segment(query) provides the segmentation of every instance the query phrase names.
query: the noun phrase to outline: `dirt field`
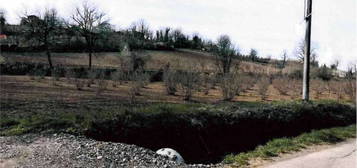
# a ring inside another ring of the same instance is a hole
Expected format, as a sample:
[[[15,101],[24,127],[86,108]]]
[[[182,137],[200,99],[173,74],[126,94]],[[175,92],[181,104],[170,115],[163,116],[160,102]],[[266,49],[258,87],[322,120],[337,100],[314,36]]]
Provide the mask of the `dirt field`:
[[[113,87],[113,81],[107,80],[108,85],[106,89],[100,92],[98,87],[95,83],[90,87],[85,87],[81,90],[77,90],[75,84],[66,78],[62,78],[58,81],[53,80],[50,76],[43,79],[35,78],[37,79],[32,79],[28,76],[0,76],[1,85],[0,89],[0,101],[15,100],[25,101],[28,100],[57,100],[67,102],[77,102],[85,100],[105,99],[120,100],[129,100],[129,90],[131,83],[126,81],[124,84]],[[141,95],[137,96],[137,101],[152,102],[162,102],[185,103],[183,94],[181,90],[179,90],[178,94],[173,96],[166,93],[164,84],[161,82],[154,82],[148,84],[146,87],[142,88]],[[300,99],[300,93],[298,93],[300,89],[290,90],[287,95],[282,95],[273,85],[269,85],[267,93],[267,99],[263,101],[285,100]],[[196,92],[193,96],[193,102],[212,103],[220,102],[222,99],[222,94],[219,87],[209,90],[208,96],[201,92]],[[255,86],[246,90],[240,95],[235,97],[232,101],[262,101],[261,97],[258,93],[257,84]],[[312,99],[337,99],[337,95],[334,93],[328,93],[326,90],[317,97],[315,91],[312,91]],[[348,98],[345,94],[341,100],[348,100]]]
[[[98,86],[85,87],[81,90],[77,90],[74,83],[65,78],[55,81],[49,77],[42,79],[32,79],[28,76],[0,76],[1,87],[0,100],[13,99],[24,100],[29,99],[33,100],[40,99],[60,99],[66,101],[76,101],[101,98],[117,100],[128,100],[131,83],[127,82],[124,84],[113,88],[113,81],[105,81],[109,85],[104,91],[99,91]],[[168,63],[174,69],[182,69],[186,70],[192,66],[200,71],[215,71],[215,60],[213,55],[209,53],[201,51],[195,51],[187,49],[172,51],[145,51],[144,54],[149,55],[150,58],[146,65],[146,69],[156,70],[162,68]],[[267,97],[264,101],[289,100],[300,99],[301,91],[301,80],[287,80],[284,78],[274,82],[268,86]],[[338,81],[326,82],[319,80],[311,80],[311,97],[314,99],[319,99],[350,100],[350,97],[345,92],[343,82]],[[180,103],[184,102],[183,94],[180,90],[176,96],[170,96],[166,94],[163,82],[149,83],[146,87],[142,88],[141,95],[136,97],[138,101],[161,102],[171,102]],[[54,65],[62,65],[66,66],[73,65],[87,66],[88,57],[86,53],[53,53],[52,57]],[[6,52],[2,54],[6,62],[24,62],[47,63],[47,56],[43,53],[8,53]],[[118,68],[120,65],[119,53],[111,52],[93,54],[93,66]],[[273,64],[261,64],[242,61],[239,68],[243,72],[247,72],[266,75],[273,74],[279,71]],[[196,92],[193,96],[193,102],[213,103],[221,101],[223,96],[219,87],[214,87],[206,96],[203,92]],[[235,96],[234,101],[262,101],[261,96],[258,94],[259,86],[256,84],[242,92],[239,96]],[[296,62],[290,61],[286,67],[282,71],[282,73],[290,73],[299,68],[300,64]]]

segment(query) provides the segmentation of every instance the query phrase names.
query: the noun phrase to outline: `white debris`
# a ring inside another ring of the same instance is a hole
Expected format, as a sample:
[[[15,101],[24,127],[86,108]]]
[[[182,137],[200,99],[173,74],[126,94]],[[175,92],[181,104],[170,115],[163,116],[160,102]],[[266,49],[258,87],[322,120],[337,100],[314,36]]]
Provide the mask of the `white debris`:
[[[172,160],[177,162],[178,163],[184,163],[184,159],[182,157],[178,152],[173,149],[169,148],[163,148],[156,151],[156,153],[160,155],[166,156]]]

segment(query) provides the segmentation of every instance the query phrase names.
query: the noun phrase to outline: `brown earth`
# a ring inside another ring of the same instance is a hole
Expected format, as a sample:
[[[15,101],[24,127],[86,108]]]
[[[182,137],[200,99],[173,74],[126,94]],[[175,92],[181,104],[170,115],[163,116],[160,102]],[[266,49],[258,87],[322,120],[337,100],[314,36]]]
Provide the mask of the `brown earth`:
[[[101,91],[98,86],[99,85],[94,84],[89,87],[85,86],[82,90],[77,90],[74,82],[66,78],[60,78],[58,82],[50,77],[46,77],[42,79],[37,78],[33,79],[28,76],[8,76],[0,75],[0,100],[4,101],[12,99],[17,100],[58,100],[66,102],[77,102],[83,100],[103,99],[122,100],[129,100],[129,90],[132,82],[125,82],[121,85],[113,86],[114,81],[106,80],[108,84],[106,89]],[[137,98],[138,101],[151,102],[160,102],[185,103],[183,93],[180,89],[177,95],[167,95],[163,82],[153,82],[144,87]],[[248,89],[235,98],[231,101],[268,101],[285,100],[299,99],[299,93],[289,93],[288,95],[281,95],[273,85],[269,85],[267,92],[267,99],[262,100],[260,95],[258,93],[258,86],[256,85],[253,87]],[[205,95],[203,91],[194,93],[192,101],[206,103],[215,103],[222,100],[222,93],[219,87],[215,87],[214,89],[210,89],[208,95]],[[312,98],[325,99],[336,99],[336,95],[332,93],[327,93],[325,92],[319,96],[314,96],[314,92],[312,92]],[[297,88],[295,91],[300,91]]]

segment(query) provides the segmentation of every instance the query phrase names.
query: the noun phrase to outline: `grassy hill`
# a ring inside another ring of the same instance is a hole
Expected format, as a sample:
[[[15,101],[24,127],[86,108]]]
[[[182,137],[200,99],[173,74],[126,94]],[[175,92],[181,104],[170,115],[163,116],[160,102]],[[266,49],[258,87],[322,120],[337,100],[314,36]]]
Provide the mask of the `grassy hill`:
[[[210,53],[202,51],[186,49],[177,49],[179,50],[171,51],[147,50],[142,53],[150,57],[150,58],[146,66],[147,69],[153,69],[151,70],[160,69],[168,63],[174,66],[178,69],[186,69],[188,64],[192,64],[200,68],[203,68],[207,70],[215,70],[215,56]],[[88,62],[88,58],[87,53],[53,53],[52,57],[54,65],[65,65],[70,66],[74,65],[87,66]],[[28,53],[3,52],[2,55],[5,58],[6,62],[16,62],[39,63],[47,63],[47,57],[45,53],[37,52]],[[120,54],[115,52],[103,52],[99,53],[95,53],[93,59],[93,65],[99,67],[111,67],[115,68],[120,66]],[[264,64],[266,65],[246,61],[242,61],[241,65],[241,69],[245,72],[263,73],[268,72],[278,72],[279,70],[271,64]],[[296,69],[296,63],[290,62],[292,67],[288,66],[284,71],[288,72],[292,69]]]

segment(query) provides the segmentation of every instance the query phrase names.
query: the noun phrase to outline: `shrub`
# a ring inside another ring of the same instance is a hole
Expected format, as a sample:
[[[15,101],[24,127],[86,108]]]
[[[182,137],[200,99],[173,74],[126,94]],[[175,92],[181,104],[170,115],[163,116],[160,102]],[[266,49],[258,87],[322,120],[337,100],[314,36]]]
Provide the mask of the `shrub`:
[[[250,107],[250,108],[240,105],[225,107],[223,111],[219,105],[215,106],[200,106],[196,108],[187,108],[188,105],[176,104],[153,104],[148,106],[136,108],[119,113],[114,117],[103,121],[100,117],[92,122],[90,129],[86,132],[89,136],[99,140],[113,141],[134,144],[152,149],[157,149],[163,146],[171,146],[176,149],[182,149],[181,153],[189,158],[188,162],[204,162],[213,157],[218,158],[223,155],[229,153],[245,151],[276,137],[284,137],[295,136],[313,129],[329,128],[335,126],[342,126],[355,123],[356,118],[355,107],[332,102],[320,103],[309,103],[298,102],[294,103],[284,103]],[[211,152],[207,153],[207,146]],[[171,137],[168,141],[166,137]]]
[[[336,94],[337,96],[337,100],[341,100],[343,97],[343,90],[344,90],[343,86],[340,85],[342,84],[337,81],[331,81],[330,83],[332,84],[330,85],[331,87],[332,92]]]
[[[218,74],[214,73],[205,72],[201,74],[201,76],[203,87],[203,91],[205,95],[208,95],[209,94],[209,90],[215,87],[215,83],[217,82],[217,75]]]
[[[61,76],[62,70],[60,67],[56,66],[56,68],[55,66],[51,72],[51,74],[55,81],[59,81],[59,80]]]
[[[269,79],[266,77],[262,77],[258,82],[257,84],[258,88],[258,93],[261,97],[262,100],[265,100],[267,96],[267,93],[269,85]]]
[[[330,97],[333,91],[333,83],[331,81],[327,81],[326,84],[326,88],[328,92],[328,93]]]
[[[97,71],[90,69],[92,70],[88,70],[87,73],[87,79],[88,77],[87,83],[87,87],[91,87],[91,84],[94,84],[94,82],[97,77]]]
[[[325,90],[326,89],[326,85],[324,81],[318,80],[312,80],[311,82],[316,95],[316,99],[319,99]]]
[[[302,79],[303,77],[303,71],[300,69],[296,69],[298,70],[295,70],[288,75],[290,78],[297,79]]]
[[[189,71],[179,72],[177,73],[178,83],[184,93],[184,100],[191,100],[193,93],[199,88],[200,84],[200,77],[196,70],[192,67],[191,67],[187,70]]]
[[[77,76],[78,76],[76,72],[74,70],[70,69],[69,68],[66,72],[66,77],[69,82],[75,86],[77,90],[83,90],[84,87],[86,82],[85,81],[78,78]]]
[[[114,73],[112,73],[111,77],[113,81],[114,79],[113,87],[116,87],[117,83],[120,85],[121,85],[125,82],[123,81],[127,81],[129,80],[128,77],[129,79],[128,75],[129,76],[127,72],[120,70],[115,71]]]
[[[74,82],[77,90],[83,90],[84,87],[86,82],[83,80],[76,78],[74,78]]]
[[[344,90],[345,94],[349,96],[350,100],[355,103],[356,99],[356,81],[352,79],[345,81],[343,85]]]
[[[47,73],[47,71],[42,68],[36,68],[32,70],[27,74],[29,75],[31,80],[35,80],[40,81],[38,80],[44,79]]]
[[[179,82],[178,81],[178,75],[176,71],[171,69],[169,64],[165,66],[163,73],[163,80],[165,84],[167,94],[170,95],[175,95],[176,91],[177,91],[177,87]]]
[[[130,102],[133,103],[136,101],[136,96],[140,96],[141,88],[145,87],[149,82],[150,77],[149,74],[146,73],[142,71],[136,71],[131,74],[130,79],[132,81],[132,85],[131,83],[129,91]]]
[[[325,81],[327,81],[331,80],[332,76],[333,78],[331,70],[325,65],[324,66],[318,69],[317,72],[316,76],[321,79]]]
[[[279,78],[274,79],[272,83],[275,89],[276,88],[278,90],[281,95],[288,95],[289,87],[288,88],[289,83],[289,79],[281,77]]]
[[[242,74],[240,78],[241,78],[241,92],[243,92],[253,87],[255,86],[253,85],[255,85],[257,81],[257,77],[254,75],[245,74],[245,75]],[[239,95],[239,94],[240,93],[236,94]]]
[[[52,78],[51,77],[52,81],[52,83],[55,87],[57,85],[56,81],[59,81],[61,76],[61,69],[58,67],[54,67],[52,71],[51,70],[51,74]]]
[[[221,87],[223,95],[224,100],[228,100],[229,101],[233,99],[235,97],[233,96],[239,95],[240,92],[242,88],[242,82],[240,78],[240,74],[237,69],[236,71],[229,73],[224,74],[221,79]]]
[[[99,96],[102,92],[106,90],[108,86],[108,82],[104,79],[105,75],[102,71],[99,75],[98,79],[96,79],[97,88],[96,91],[96,95]]]
[[[293,98],[300,97],[300,96],[302,93],[302,81],[298,79],[287,79],[289,80],[285,83],[287,83],[288,89],[290,92],[291,97]]]

